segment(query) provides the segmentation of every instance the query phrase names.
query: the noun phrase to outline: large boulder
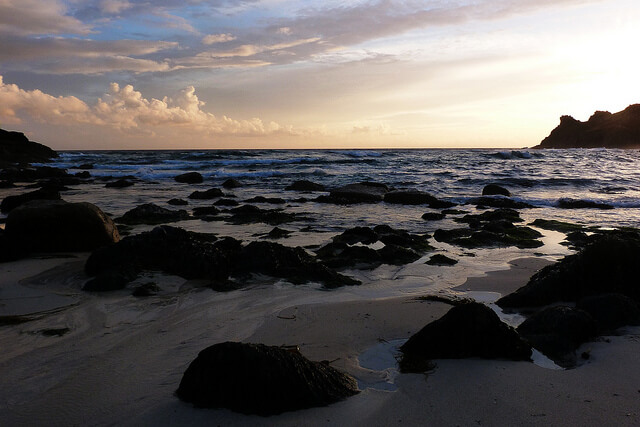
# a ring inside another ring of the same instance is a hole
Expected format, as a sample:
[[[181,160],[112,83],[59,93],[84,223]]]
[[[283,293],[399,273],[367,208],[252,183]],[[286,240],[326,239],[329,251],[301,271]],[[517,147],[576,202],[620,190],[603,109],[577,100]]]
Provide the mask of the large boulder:
[[[100,247],[110,245],[121,240],[118,231],[112,220],[96,206],[89,203],[69,203],[62,200],[39,200],[29,202],[13,210],[7,218],[6,227],[6,237],[13,242],[17,242],[29,251],[42,252],[90,251]]]
[[[524,321],[516,330],[534,347],[561,366],[566,367],[571,367],[575,365],[576,361],[575,351],[579,345],[587,341],[596,335],[596,321],[586,312],[576,308],[564,306],[554,306],[543,309]]]
[[[146,224],[159,224],[179,221],[189,219],[190,216],[186,210],[172,210],[161,207],[151,203],[147,203],[127,211],[122,217],[116,218],[116,222],[129,225]]]
[[[46,162],[59,156],[56,152],[50,148],[46,146],[29,140],[23,133],[4,130],[0,128],[0,167],[12,163],[21,163]]]
[[[312,407],[325,406],[358,393],[356,380],[348,375],[338,371],[325,362],[312,362],[297,352],[278,347],[234,342],[225,342],[208,347],[201,351],[185,372],[176,393],[181,400],[192,403],[197,407],[226,408],[240,413],[267,416]]]
[[[488,184],[483,188],[482,193],[483,196],[500,195],[508,197],[512,196],[511,195],[511,193],[505,188],[499,185],[495,184]]]
[[[619,294],[604,294],[588,296],[582,299],[577,302],[576,307],[590,314],[597,324],[599,333],[610,333],[623,326],[640,324],[640,308],[637,303],[625,295]]]
[[[531,277],[527,284],[516,291],[501,298],[497,303],[500,307],[531,307],[547,305],[559,301],[574,302],[586,296],[608,293],[621,293],[640,303],[640,235],[634,232],[620,232],[602,236],[586,247],[579,253],[567,256],[557,263],[545,267]]]
[[[613,114],[606,111],[597,111],[585,122],[579,121],[570,116],[565,115],[560,118],[560,123],[536,148],[593,148],[597,147],[614,148],[640,148],[640,104],[634,104],[629,106],[624,110]]]
[[[409,339],[406,343],[401,346],[402,357],[400,363],[401,370],[408,372],[419,371],[421,366],[425,366],[425,361],[436,359],[455,359],[476,357],[490,359],[531,360],[531,347],[523,341],[515,330],[501,321],[495,312],[483,304],[472,302],[454,307],[441,318],[427,325]]]
[[[35,200],[60,200],[61,198],[59,191],[50,187],[46,187],[31,192],[20,194],[21,195],[8,196],[1,201],[0,206],[0,211],[3,213],[7,213],[20,206],[28,202]]]
[[[189,173],[184,173],[174,177],[175,182],[191,184],[202,183],[204,180],[203,176],[200,173],[196,172],[187,172]]]

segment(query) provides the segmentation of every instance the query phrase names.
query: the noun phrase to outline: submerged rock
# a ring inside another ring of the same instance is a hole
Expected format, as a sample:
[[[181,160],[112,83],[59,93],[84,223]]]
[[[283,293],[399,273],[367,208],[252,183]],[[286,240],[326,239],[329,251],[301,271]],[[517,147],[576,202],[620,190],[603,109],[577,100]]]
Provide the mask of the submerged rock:
[[[557,263],[545,267],[532,276],[527,284],[516,291],[501,298],[497,303],[500,307],[524,307],[541,306],[560,301],[576,301],[587,296],[608,293],[621,293],[640,303],[640,287],[638,283],[640,272],[640,234],[633,232],[620,232],[600,237],[577,254],[567,256]]]
[[[473,205],[486,207],[501,208],[519,209],[528,208],[533,208],[534,206],[525,202],[514,200],[508,197],[500,196],[483,196],[481,197],[473,198],[468,201],[468,203]]]
[[[560,198],[556,204],[558,208],[565,209],[601,209],[606,210],[615,209],[612,205],[602,202],[593,201],[589,200],[573,199],[569,198]]]
[[[120,237],[117,229],[112,220],[97,207],[89,203],[69,203],[62,200],[39,200],[29,202],[13,210],[7,218],[6,227],[6,238],[28,251],[41,252],[89,251],[102,246],[107,246],[119,241]]]
[[[357,384],[353,378],[332,368],[328,363],[310,361],[297,352],[289,351],[279,347],[231,342],[225,342],[208,347],[201,351],[185,372],[176,393],[181,400],[192,403],[197,407],[226,408],[240,413],[267,416],[311,407],[324,406],[347,398],[358,393]]]
[[[427,205],[433,209],[449,208],[456,205],[453,203],[440,200],[428,193],[415,190],[410,190],[408,191],[393,191],[389,192],[384,195],[384,202],[392,204],[419,205]]]
[[[400,348],[402,355],[400,362],[400,367],[403,372],[415,372],[421,370],[414,367],[424,366],[424,360],[477,357],[491,359],[530,360],[531,356],[531,347],[523,341],[515,330],[501,321],[495,312],[483,304],[473,302],[454,307],[441,318],[427,325],[414,335]]]
[[[596,321],[585,311],[575,308],[563,306],[555,306],[543,309],[524,321],[516,330],[533,346],[562,367],[573,367],[576,362],[575,350],[583,343],[588,341],[596,335]]]
[[[222,185],[223,188],[230,189],[238,188],[243,186],[243,184],[239,181],[233,178],[229,178],[223,182]]]
[[[122,217],[116,218],[116,222],[129,225],[146,224],[159,224],[184,220],[189,218],[189,213],[185,210],[181,210],[175,211],[161,207],[152,203],[148,203],[139,206],[126,212]]]
[[[245,203],[258,203],[279,204],[283,204],[287,202],[283,199],[281,198],[277,198],[269,197],[269,198],[262,196],[257,196],[250,199],[245,200]]]
[[[203,176],[200,173],[196,172],[188,172],[174,177],[175,182],[191,184],[202,183],[204,180]]]
[[[123,178],[115,181],[110,182],[105,185],[106,188],[124,188],[129,187],[135,185],[133,184],[135,183],[128,179]]]
[[[319,202],[327,203],[344,204],[371,203],[379,202],[383,200],[385,194],[389,192],[390,188],[386,184],[371,182],[360,182],[362,183],[350,184],[331,190],[329,196],[321,196],[316,199]]]

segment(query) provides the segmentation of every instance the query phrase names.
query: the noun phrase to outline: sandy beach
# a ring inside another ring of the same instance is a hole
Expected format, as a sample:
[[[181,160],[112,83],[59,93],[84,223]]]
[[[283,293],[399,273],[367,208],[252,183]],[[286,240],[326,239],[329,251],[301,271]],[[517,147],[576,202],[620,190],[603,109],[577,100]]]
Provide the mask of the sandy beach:
[[[636,425],[640,422],[637,403],[640,396],[640,373],[635,367],[640,346],[640,329],[626,328],[623,335],[604,338],[584,346],[591,356],[583,365],[571,370],[553,370],[525,362],[477,360],[438,360],[436,370],[428,374],[399,374],[393,360],[396,345],[449,310],[449,304],[417,300],[413,297],[364,300],[346,292],[325,292],[307,287],[269,286],[218,294],[174,276],[155,276],[165,291],[160,296],[146,299],[134,298],[125,291],[100,296],[81,292],[83,254],[76,257],[18,261],[1,265],[2,310],[11,305],[16,285],[33,290],[32,305],[23,300],[22,312],[48,310],[47,314],[27,322],[0,328],[0,341],[4,343],[0,363],[3,379],[0,389],[0,410],[4,425],[474,425]],[[286,413],[270,417],[246,416],[226,410],[198,409],[178,400],[173,394],[188,364],[208,345],[228,340],[279,345],[299,345],[301,353],[312,360],[329,360],[333,366],[356,377],[361,393],[331,406]],[[502,294],[524,285],[531,274],[549,261],[529,258],[512,261],[512,268],[469,279],[456,290]]]

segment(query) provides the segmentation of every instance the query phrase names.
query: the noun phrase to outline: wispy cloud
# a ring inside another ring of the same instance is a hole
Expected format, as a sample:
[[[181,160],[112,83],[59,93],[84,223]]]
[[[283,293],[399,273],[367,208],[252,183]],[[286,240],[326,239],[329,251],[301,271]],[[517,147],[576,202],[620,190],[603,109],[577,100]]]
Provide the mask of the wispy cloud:
[[[213,44],[226,42],[235,40],[237,38],[236,37],[229,33],[223,33],[221,34],[211,34],[207,35],[202,38],[202,43],[206,45],[211,45]]]
[[[51,34],[90,34],[92,27],[75,18],[67,15],[67,8],[61,1],[55,0],[1,0],[0,5],[0,34],[18,35],[23,36],[28,35]]]

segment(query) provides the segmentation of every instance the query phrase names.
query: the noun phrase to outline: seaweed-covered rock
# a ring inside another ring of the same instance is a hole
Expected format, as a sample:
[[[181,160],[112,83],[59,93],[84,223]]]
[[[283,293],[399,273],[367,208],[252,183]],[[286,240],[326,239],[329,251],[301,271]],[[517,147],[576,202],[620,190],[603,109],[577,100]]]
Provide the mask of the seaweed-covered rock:
[[[175,182],[191,184],[202,183],[204,180],[203,176],[198,172],[187,172],[189,173],[184,173],[174,177]]]
[[[332,368],[328,363],[310,361],[297,352],[290,351],[279,347],[231,342],[225,342],[208,347],[201,351],[185,372],[176,393],[181,400],[192,403],[197,407],[226,408],[240,413],[267,416],[312,407],[328,405],[358,393],[357,384],[353,378]]]
[[[543,309],[524,321],[516,330],[534,347],[561,366],[566,367],[574,366],[576,362],[575,350],[583,343],[595,336],[596,332],[596,321],[586,312],[576,308],[564,306],[556,306]]]
[[[482,304],[474,302],[454,307],[441,318],[427,325],[414,335],[401,347],[402,355],[399,367],[405,372],[414,372],[416,366],[424,366],[424,360],[477,357],[491,359],[530,360],[531,356],[531,348],[523,341],[515,330],[501,321],[497,315],[488,307]]]
[[[294,182],[285,188],[285,190],[292,191],[306,192],[321,191],[325,191],[325,186],[321,184],[316,183],[306,180],[299,180]]]
[[[118,242],[120,238],[118,231],[112,220],[97,207],[89,203],[69,203],[62,200],[35,200],[27,203],[11,211],[6,222],[6,238],[28,251],[43,252],[87,251]]]
[[[627,296],[620,294],[603,294],[590,296],[583,298],[577,302],[576,307],[590,314],[597,324],[599,333],[610,333],[623,326],[640,324],[640,309],[637,303]]]
[[[8,196],[1,201],[0,206],[0,211],[3,213],[7,213],[20,206],[21,205],[34,200],[61,200],[60,192],[56,189],[50,188],[42,188],[37,190],[30,192],[12,196]]]
[[[220,189],[216,188],[212,188],[204,191],[195,191],[191,193],[188,197],[190,199],[204,200],[208,200],[224,196],[224,193]]]
[[[511,193],[505,188],[496,184],[488,184],[483,188],[482,193],[483,196],[500,195],[508,197],[512,196],[511,195]]]
[[[189,215],[186,210],[177,210],[177,211],[164,208],[151,203],[147,203],[127,211],[122,217],[116,218],[116,222],[129,225],[144,224],[159,224],[184,220],[189,218]]]
[[[576,301],[586,296],[607,293],[621,293],[640,303],[640,288],[638,280],[640,276],[640,236],[633,232],[603,235],[586,247],[579,253],[567,256],[559,262],[545,267],[531,277],[527,284],[516,291],[501,298],[497,303],[500,307],[530,307],[547,305],[559,301]]]

